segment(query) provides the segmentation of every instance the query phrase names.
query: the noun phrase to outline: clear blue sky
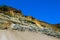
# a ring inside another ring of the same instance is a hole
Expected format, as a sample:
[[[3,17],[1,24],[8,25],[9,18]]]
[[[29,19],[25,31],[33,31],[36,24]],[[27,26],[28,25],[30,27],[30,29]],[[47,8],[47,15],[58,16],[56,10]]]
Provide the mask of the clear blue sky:
[[[11,6],[18,9],[21,9],[24,15],[28,15],[32,16],[37,19],[40,20],[53,24],[60,23],[60,0],[0,0],[0,5],[6,5]]]

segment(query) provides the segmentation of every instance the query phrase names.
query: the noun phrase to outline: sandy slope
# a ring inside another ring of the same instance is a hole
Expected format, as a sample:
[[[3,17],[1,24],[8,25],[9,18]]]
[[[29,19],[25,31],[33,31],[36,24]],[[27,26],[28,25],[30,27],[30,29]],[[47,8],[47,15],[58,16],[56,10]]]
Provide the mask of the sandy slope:
[[[39,33],[26,31],[24,32],[19,31],[21,32],[17,31],[7,30],[0,30],[0,40],[60,40],[60,39],[59,39],[49,36]]]

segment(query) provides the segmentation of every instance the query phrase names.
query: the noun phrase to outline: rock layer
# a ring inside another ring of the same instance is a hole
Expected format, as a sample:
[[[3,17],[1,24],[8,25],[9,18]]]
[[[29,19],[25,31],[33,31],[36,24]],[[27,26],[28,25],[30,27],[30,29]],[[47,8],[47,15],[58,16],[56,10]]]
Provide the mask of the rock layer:
[[[48,35],[60,38],[60,24],[49,24],[49,23],[38,20],[30,16],[24,16],[21,11],[22,10],[18,10],[14,8],[7,6],[0,6],[0,29],[10,29],[14,30],[23,31],[27,30],[35,32],[41,32]]]

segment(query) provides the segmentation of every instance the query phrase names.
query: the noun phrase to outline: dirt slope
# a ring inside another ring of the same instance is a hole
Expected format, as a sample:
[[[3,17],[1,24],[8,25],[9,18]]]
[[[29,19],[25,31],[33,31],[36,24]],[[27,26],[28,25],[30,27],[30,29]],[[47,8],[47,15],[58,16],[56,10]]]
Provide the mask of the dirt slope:
[[[59,39],[49,36],[39,33],[27,31],[23,32],[22,31],[10,30],[0,30],[0,40],[60,40],[60,39]]]

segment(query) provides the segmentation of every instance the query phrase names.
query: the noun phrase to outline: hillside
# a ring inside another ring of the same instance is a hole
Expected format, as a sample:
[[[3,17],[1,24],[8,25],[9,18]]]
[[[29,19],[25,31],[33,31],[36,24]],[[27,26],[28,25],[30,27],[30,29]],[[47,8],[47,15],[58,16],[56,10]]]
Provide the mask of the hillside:
[[[3,30],[16,30],[20,32],[20,31],[24,31],[37,32],[38,33],[39,32],[43,34],[50,35],[50,36],[60,38],[60,24],[50,24],[46,22],[39,20],[36,19],[30,16],[26,16],[22,14],[21,10],[18,10],[14,8],[7,6],[0,6],[0,29]],[[37,35],[37,37],[38,37],[38,36]]]

